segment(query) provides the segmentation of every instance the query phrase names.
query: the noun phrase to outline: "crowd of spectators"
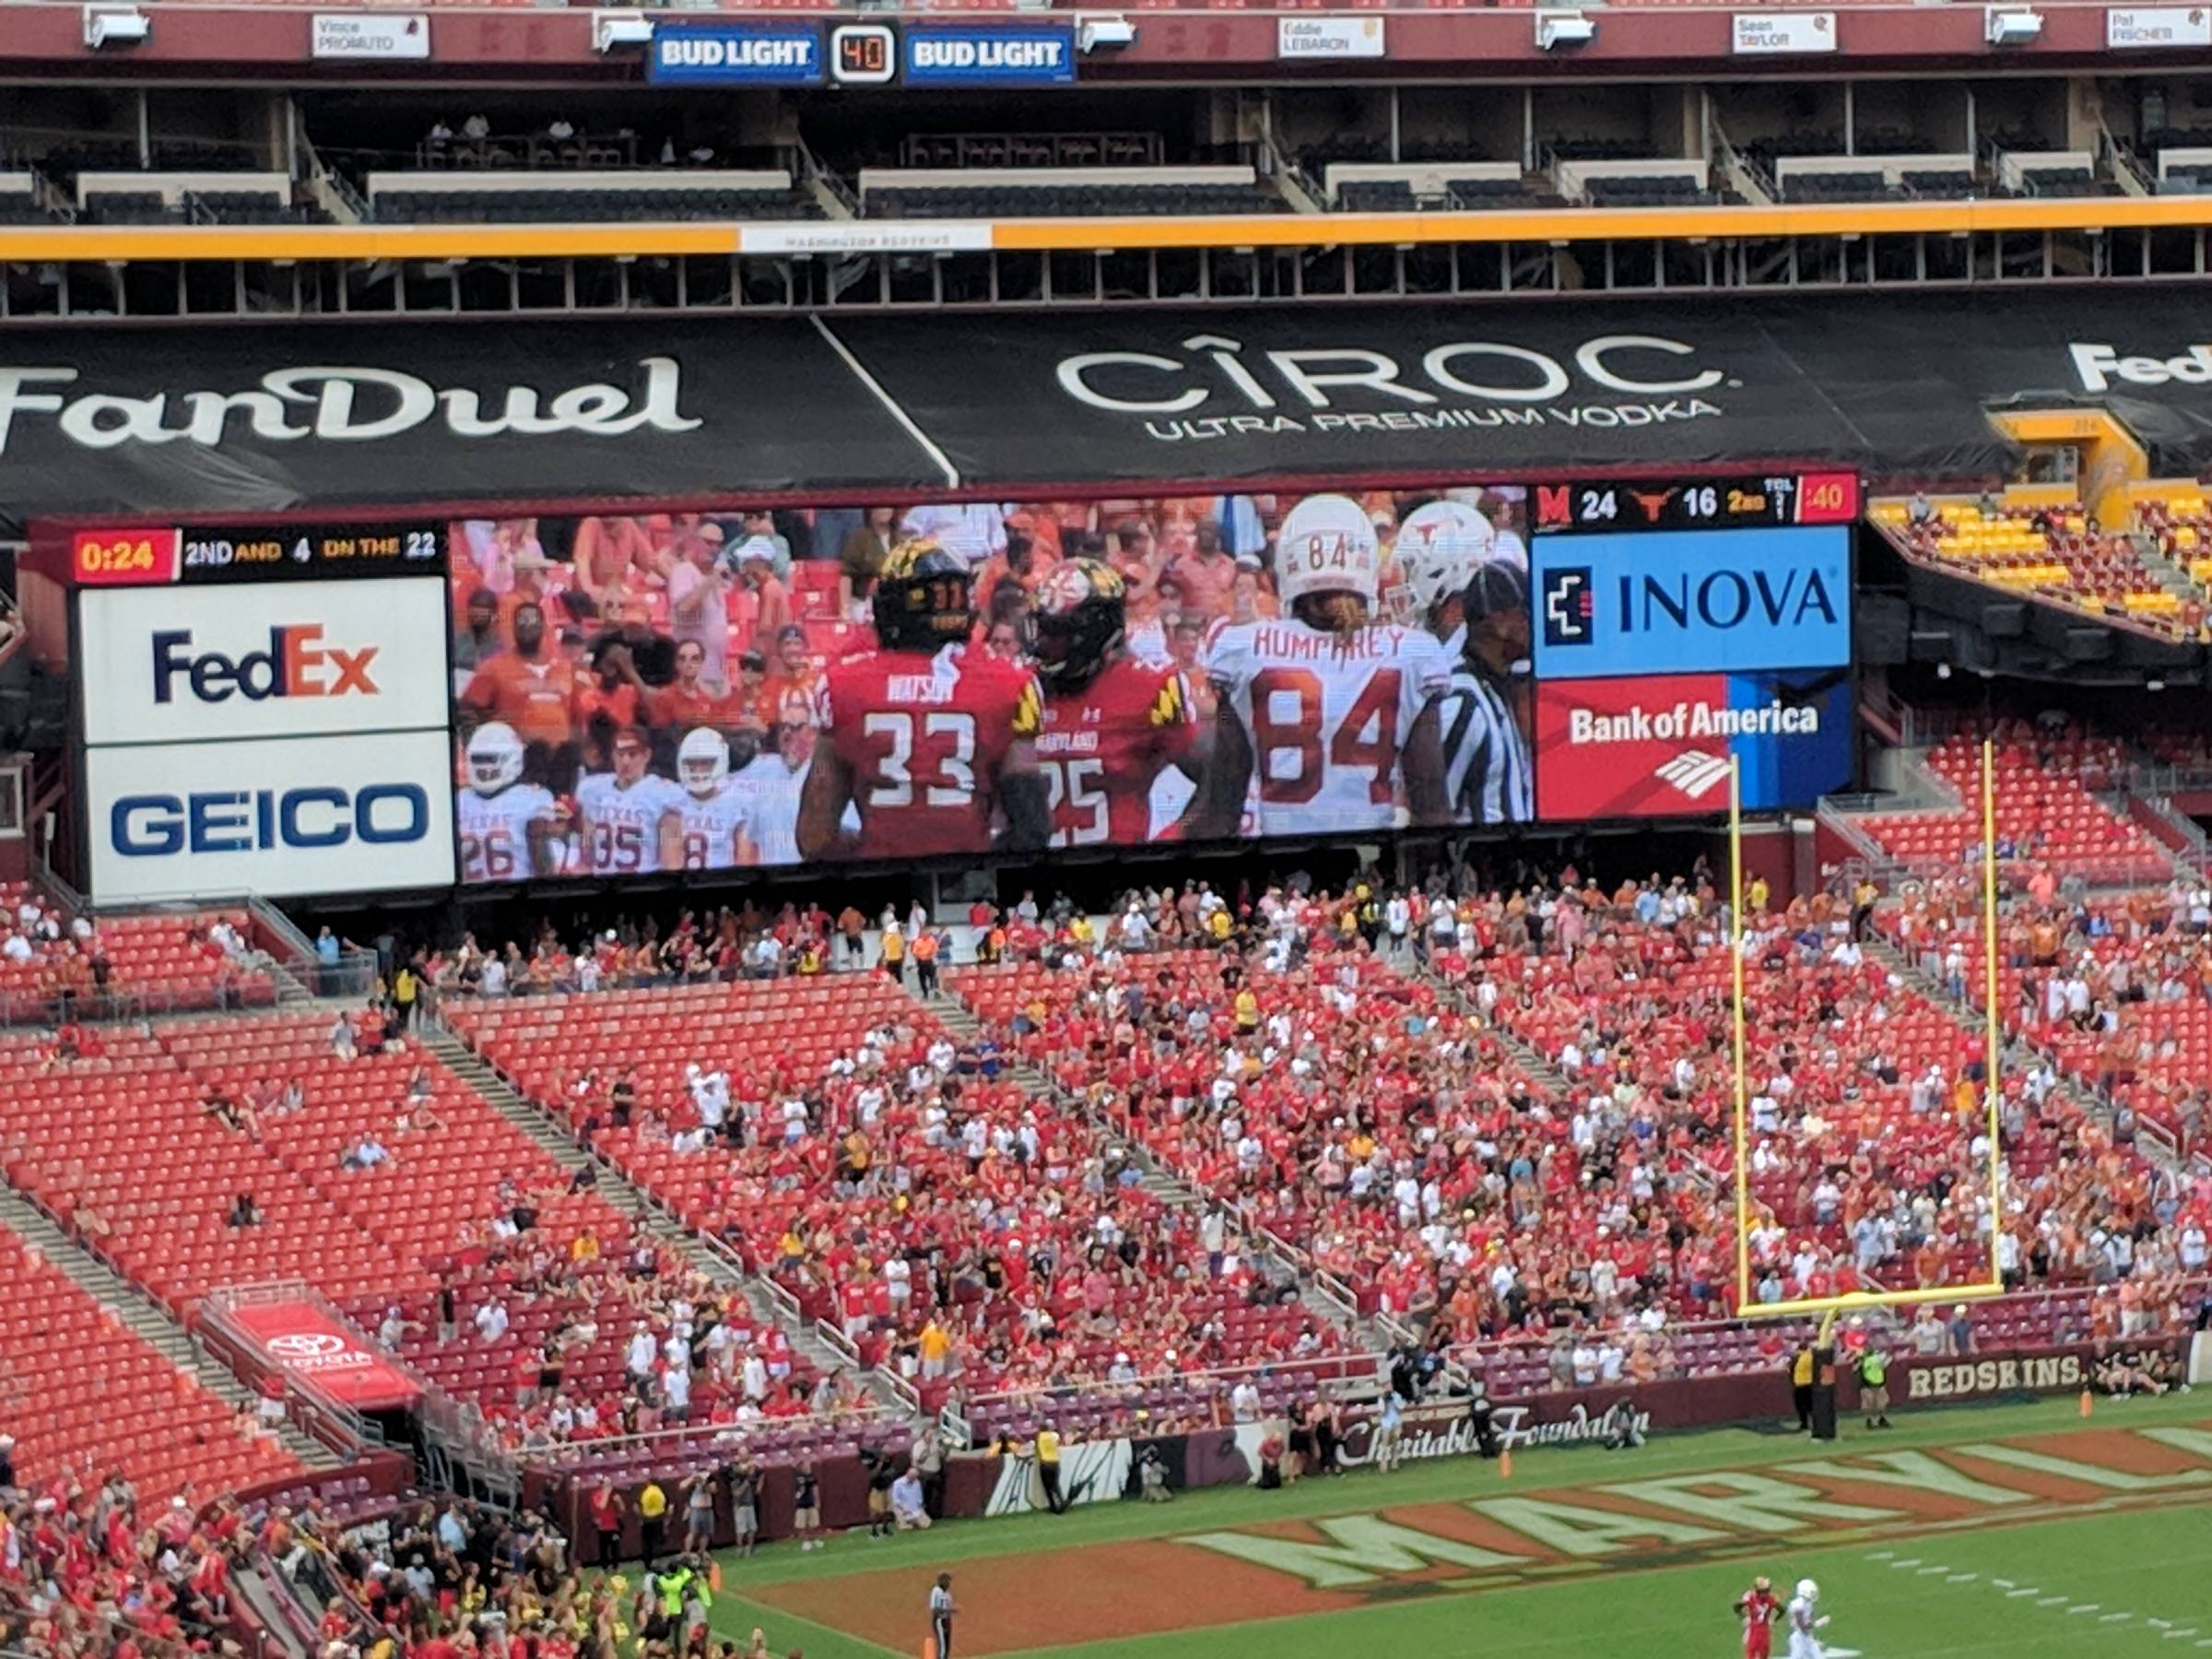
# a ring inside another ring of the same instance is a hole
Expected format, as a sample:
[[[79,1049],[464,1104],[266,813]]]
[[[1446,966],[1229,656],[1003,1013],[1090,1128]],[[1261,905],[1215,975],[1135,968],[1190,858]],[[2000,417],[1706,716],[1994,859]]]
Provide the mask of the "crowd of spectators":
[[[255,1651],[250,1618],[242,1618],[232,1579],[253,1545],[253,1531],[236,1501],[189,1492],[143,1499],[124,1468],[63,1463],[37,1481],[18,1477],[8,1441],[0,1436],[0,1651],[44,1659],[181,1659],[189,1653],[236,1655]]]

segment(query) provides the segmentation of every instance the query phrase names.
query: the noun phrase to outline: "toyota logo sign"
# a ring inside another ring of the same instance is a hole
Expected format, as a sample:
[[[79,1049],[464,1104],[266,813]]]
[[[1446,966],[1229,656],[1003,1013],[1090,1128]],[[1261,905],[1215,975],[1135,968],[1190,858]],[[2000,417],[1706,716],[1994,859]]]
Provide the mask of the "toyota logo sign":
[[[342,1336],[326,1333],[285,1334],[270,1338],[266,1345],[269,1352],[282,1358],[311,1360],[331,1357],[343,1351],[347,1346]]]

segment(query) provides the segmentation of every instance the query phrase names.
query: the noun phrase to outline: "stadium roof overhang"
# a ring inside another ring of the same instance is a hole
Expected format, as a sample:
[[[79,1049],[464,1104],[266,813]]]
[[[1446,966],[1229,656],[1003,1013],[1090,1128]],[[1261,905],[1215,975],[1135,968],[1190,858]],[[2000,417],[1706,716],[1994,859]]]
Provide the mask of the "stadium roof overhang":
[[[1986,417],[1994,407],[2097,402],[2124,419],[2159,475],[2197,474],[2212,462],[2212,362],[2202,286],[2130,289],[2124,312],[2066,291],[1678,301],[1576,297],[1533,302],[710,319],[62,326],[13,330],[0,361],[0,524],[122,517],[149,520],[512,506],[582,510],[1018,491],[1527,478],[1830,464],[1884,478],[1971,479],[2005,471],[2014,449]]]

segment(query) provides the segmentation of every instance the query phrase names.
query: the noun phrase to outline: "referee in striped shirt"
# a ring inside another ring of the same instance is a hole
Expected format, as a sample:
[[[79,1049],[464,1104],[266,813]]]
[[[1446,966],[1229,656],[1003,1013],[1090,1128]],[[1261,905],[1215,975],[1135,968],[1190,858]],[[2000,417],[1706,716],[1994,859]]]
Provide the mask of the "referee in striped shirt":
[[[1455,822],[1471,825],[1522,823],[1535,818],[1530,750],[1519,711],[1525,700],[1525,663],[1532,644],[1526,579],[1516,566],[1495,560],[1478,567],[1461,597],[1464,624],[1460,658],[1438,703],[1448,789]]]
[[[952,1574],[941,1571],[929,1594],[930,1620],[936,1659],[953,1659],[953,1625],[957,1608],[951,1589]]]

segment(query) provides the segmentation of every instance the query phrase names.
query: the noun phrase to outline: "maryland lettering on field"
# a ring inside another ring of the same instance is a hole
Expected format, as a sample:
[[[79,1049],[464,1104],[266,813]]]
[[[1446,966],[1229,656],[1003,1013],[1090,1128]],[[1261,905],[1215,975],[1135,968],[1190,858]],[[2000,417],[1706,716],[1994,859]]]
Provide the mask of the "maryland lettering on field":
[[[1314,1591],[1345,1592],[1413,1581],[1443,1589],[1480,1587],[1442,1570],[1495,1574],[1502,1583],[1522,1570],[1593,1564],[1625,1555],[1718,1556],[1767,1538],[1856,1531],[1900,1536],[1966,1512],[2015,1522],[2076,1507],[2144,1501],[2212,1483],[2212,1429],[2160,1427],[2132,1432],[2100,1431],[2046,1438],[2030,1446],[1980,1442],[1935,1452],[1887,1451],[1794,1461],[1770,1472],[1730,1470],[1608,1482],[1536,1496],[1490,1496],[1459,1505],[1481,1522],[1482,1545],[1416,1523],[1416,1515],[1331,1517],[1310,1523],[1311,1538],[1269,1532],[1214,1531],[1172,1540],[1286,1575]],[[2176,1453],[2192,1466],[2146,1473]]]

